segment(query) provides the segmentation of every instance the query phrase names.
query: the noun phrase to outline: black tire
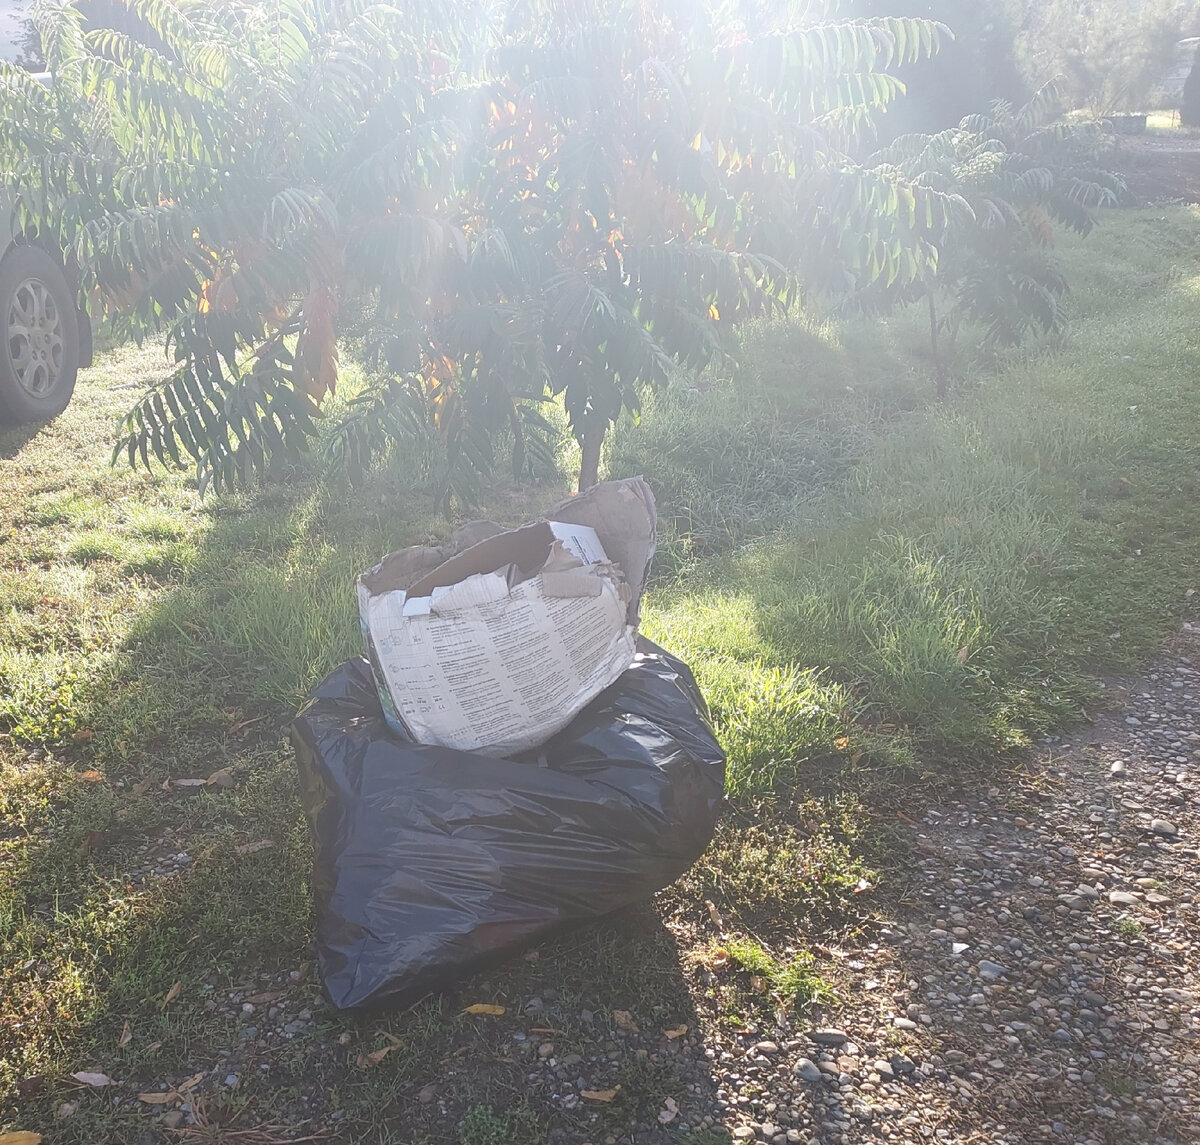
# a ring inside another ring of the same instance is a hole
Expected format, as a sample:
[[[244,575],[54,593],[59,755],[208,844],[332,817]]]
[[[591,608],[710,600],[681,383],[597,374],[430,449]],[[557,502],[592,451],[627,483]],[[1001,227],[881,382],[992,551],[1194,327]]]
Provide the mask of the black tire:
[[[71,399],[79,367],[79,331],[74,295],[59,264],[46,252],[37,246],[21,245],[12,247],[0,263],[0,419],[15,423],[45,421],[61,413]]]

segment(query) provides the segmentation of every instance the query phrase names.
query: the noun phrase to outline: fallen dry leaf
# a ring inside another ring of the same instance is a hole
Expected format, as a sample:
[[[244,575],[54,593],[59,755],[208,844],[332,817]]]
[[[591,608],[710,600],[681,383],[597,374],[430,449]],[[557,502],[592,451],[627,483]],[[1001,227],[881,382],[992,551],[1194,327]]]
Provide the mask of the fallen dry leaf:
[[[682,1024],[675,1028],[666,1030],[665,1035],[668,1040],[675,1040],[687,1034],[689,1028],[687,1024]]]
[[[565,1031],[556,1028],[540,1027],[534,1027],[530,1029],[530,1034],[558,1036],[566,1036]]]
[[[717,948],[712,953],[709,959],[709,966],[714,969],[719,969],[727,965],[730,961],[728,952],[723,948]]]
[[[356,1063],[359,1068],[367,1068],[377,1064],[385,1058],[396,1046],[390,1044],[367,1054],[361,1054],[357,1056]]]
[[[129,1044],[132,1040],[133,1035],[129,1021],[127,1019],[124,1023],[123,1029],[118,1040],[118,1046],[123,1047]]]
[[[207,1077],[205,1070],[193,1075],[178,1085],[177,1089],[180,1094],[186,1093],[192,1089]]]
[[[23,1131],[13,1131],[15,1132],[0,1133],[0,1145],[39,1145],[43,1139],[41,1135],[33,1132]]]
[[[834,741],[835,748],[839,751],[843,751],[847,749],[849,745],[849,741],[848,737],[842,736],[836,738]]]
[[[202,787],[206,785],[207,779],[191,778],[170,779],[171,785],[178,787],[190,788],[195,787]]]
[[[170,987],[160,1006],[164,1008],[176,999],[179,995],[181,991],[181,981],[177,981]]]
[[[639,1034],[639,1028],[633,1018],[631,1012],[622,1010],[615,1010],[613,1013],[614,1022],[619,1029],[632,1034]]]
[[[233,773],[229,768],[222,768],[212,773],[204,783],[208,786],[218,787],[224,789],[232,788],[235,784]]]
[[[134,783],[131,787],[132,793],[136,795],[142,795],[151,787],[151,782],[148,778]]]
[[[101,783],[105,781],[105,775],[97,769],[89,769],[82,772],[77,773],[80,780],[87,783]]]
[[[611,1089],[601,1090],[582,1090],[579,1095],[586,1100],[605,1103],[612,1102],[621,1088],[619,1085]]]
[[[90,729],[80,729],[72,734],[72,739],[77,742],[87,742],[93,739],[95,735],[95,731]]]
[[[664,1103],[664,1109],[658,1113],[658,1121],[662,1124],[666,1125],[673,1121],[679,1113],[679,1108],[677,1102],[672,1098],[668,1097]]]
[[[239,855],[246,855],[251,854],[274,847],[274,841],[269,839],[263,839],[254,842],[240,845],[235,848],[235,853]]]
[[[180,1094],[174,1091],[168,1092],[155,1092],[141,1093],[137,1096],[139,1101],[147,1104],[156,1105],[170,1104],[180,1099]]]
[[[491,1004],[481,1003],[475,1003],[465,1008],[464,1013],[476,1015],[495,1016],[503,1016],[506,1012],[506,1007]]]
[[[724,929],[724,921],[715,903],[710,900],[704,900],[711,922],[720,929]]]
[[[758,975],[751,975],[749,982],[750,989],[756,993],[765,993],[768,988],[768,981],[764,976]]]
[[[70,1076],[83,1084],[94,1087],[104,1087],[113,1084],[110,1078],[105,1073],[97,1072],[79,1071],[71,1074]]]
[[[78,1107],[78,1102],[63,1102],[56,1108],[56,1116],[59,1118],[67,1118],[73,1115],[76,1111]]]
[[[256,1005],[272,1002],[281,996],[282,991],[265,991],[246,997],[244,1001],[251,1004]]]
[[[146,1053],[153,1053],[160,1049],[162,1045],[162,1041],[155,1041],[146,1047]]]
[[[962,665],[966,664],[970,654],[970,650],[968,646],[964,646],[957,651],[956,658],[958,664]]]

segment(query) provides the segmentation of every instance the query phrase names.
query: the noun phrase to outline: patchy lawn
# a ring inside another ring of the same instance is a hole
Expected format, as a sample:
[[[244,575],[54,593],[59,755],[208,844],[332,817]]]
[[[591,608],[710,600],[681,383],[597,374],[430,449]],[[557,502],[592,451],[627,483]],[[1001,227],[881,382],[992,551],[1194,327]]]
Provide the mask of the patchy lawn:
[[[909,315],[875,327],[792,322],[752,330],[738,375],[681,379],[611,444],[612,473],[645,471],[659,492],[666,526],[646,631],[695,665],[730,757],[730,811],[709,854],[652,908],[575,934],[405,1012],[347,1020],[323,1006],[312,974],[308,844],[283,731],[306,690],[358,646],[351,578],[392,548],[447,535],[453,524],[432,514],[429,496],[399,467],[358,492],[302,474],[255,496],[200,500],[186,477],[108,468],[113,421],[158,366],[152,351],[115,350],[82,380],[76,402],[53,426],[0,435],[0,1093],[0,1125],[39,1131],[55,1142],[241,1141],[246,1145],[309,1137],[412,1145],[679,1140],[705,1145],[725,1140],[715,1100],[725,1039],[837,1017],[839,966],[900,904],[908,873],[891,829],[938,786],[1002,767],[1014,750],[1091,705],[1102,673],[1139,663],[1189,611],[1200,550],[1200,337],[1200,219],[1180,209],[1112,215],[1096,235],[1063,251],[1077,292],[1075,325],[1062,346],[985,363],[962,351],[960,389],[944,409],[932,406],[917,320]],[[561,490],[502,488],[485,511],[515,524]],[[464,1013],[481,1000],[506,1008],[500,1017]]]

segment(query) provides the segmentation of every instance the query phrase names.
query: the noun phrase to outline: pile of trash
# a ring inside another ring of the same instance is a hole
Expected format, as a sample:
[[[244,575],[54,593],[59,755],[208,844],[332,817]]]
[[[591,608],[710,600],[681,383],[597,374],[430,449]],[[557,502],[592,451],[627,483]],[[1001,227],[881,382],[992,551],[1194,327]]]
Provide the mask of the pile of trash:
[[[655,545],[655,500],[643,479],[604,483],[551,509],[543,519],[512,531],[481,521],[461,528],[446,548],[421,546],[394,553],[360,577],[357,594],[367,656],[344,663],[316,689],[292,726],[303,803],[313,836],[318,959],[326,992],[338,1008],[412,1000],[573,923],[595,919],[644,899],[676,879],[707,848],[722,804],[725,762],[693,676],[685,664],[638,635],[639,606]]]

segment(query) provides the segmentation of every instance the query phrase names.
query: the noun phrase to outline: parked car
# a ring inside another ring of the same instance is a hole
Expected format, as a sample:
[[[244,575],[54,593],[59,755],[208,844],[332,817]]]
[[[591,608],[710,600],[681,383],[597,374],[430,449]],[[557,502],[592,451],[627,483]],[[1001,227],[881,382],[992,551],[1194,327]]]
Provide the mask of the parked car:
[[[63,411],[72,396],[78,370],[91,364],[92,351],[91,325],[86,314],[77,307],[77,283],[61,250],[14,232],[13,207],[0,188],[0,422],[19,423],[47,420]],[[0,58],[18,62],[26,45],[18,5],[11,0],[0,0]]]
[[[62,254],[41,244],[13,238],[11,206],[0,205],[0,331],[4,338],[0,351],[0,421],[19,423],[48,420],[66,408],[74,390],[78,370],[92,364],[91,328],[87,315],[77,307],[75,287]]]

